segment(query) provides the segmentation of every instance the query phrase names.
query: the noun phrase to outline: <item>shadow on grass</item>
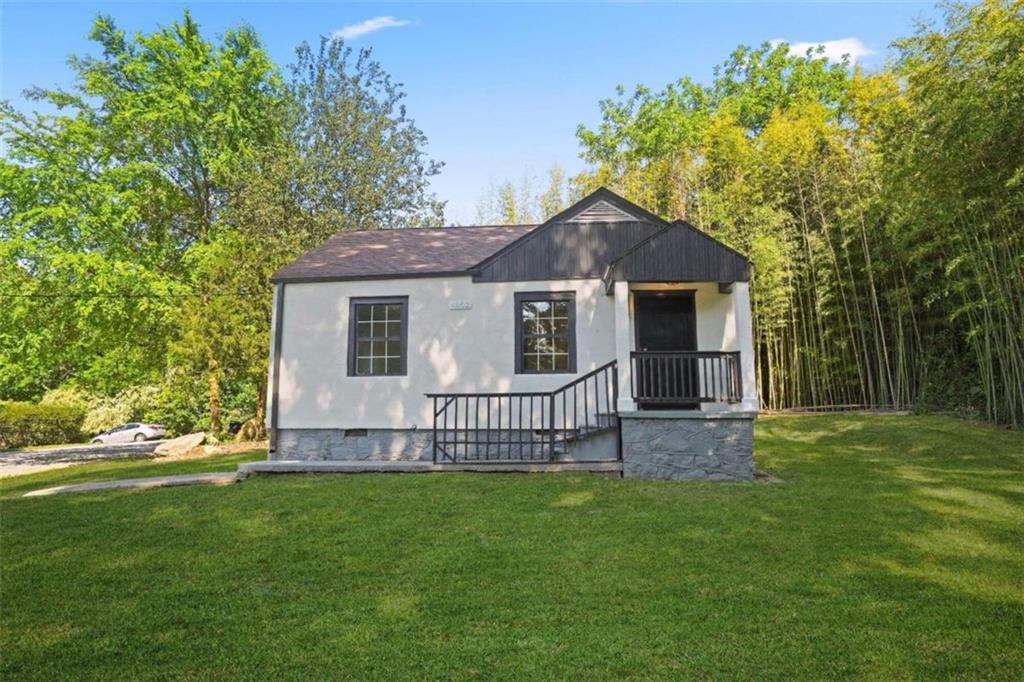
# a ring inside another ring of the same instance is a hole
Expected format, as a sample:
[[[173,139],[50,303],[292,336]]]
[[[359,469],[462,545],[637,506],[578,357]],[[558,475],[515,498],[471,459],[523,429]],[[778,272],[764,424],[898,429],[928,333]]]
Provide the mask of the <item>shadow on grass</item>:
[[[881,417],[859,416],[840,419],[765,419],[758,443],[759,451],[771,465],[787,468],[787,476],[807,482],[813,476],[817,497],[844,496],[842,504],[831,507],[844,513],[832,520],[835,524],[854,523],[877,534],[874,543],[883,545],[887,552],[861,552],[856,544],[834,557],[865,580],[877,575],[881,592],[887,579],[896,578],[944,589],[956,598],[973,598],[1006,605],[1024,605],[1024,492],[1018,485],[1024,473],[1024,433],[937,417]]]

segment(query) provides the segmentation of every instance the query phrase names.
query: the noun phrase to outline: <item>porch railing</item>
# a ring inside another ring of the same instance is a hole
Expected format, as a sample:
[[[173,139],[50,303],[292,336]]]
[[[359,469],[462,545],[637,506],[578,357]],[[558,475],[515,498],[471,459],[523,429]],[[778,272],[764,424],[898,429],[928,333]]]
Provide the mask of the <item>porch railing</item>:
[[[435,462],[474,462],[551,461],[573,440],[617,426],[616,407],[618,394],[617,362],[611,361],[553,391],[500,393],[448,393],[426,394],[433,403],[433,456]]]
[[[631,353],[631,386],[633,399],[642,407],[646,405],[681,405],[708,403],[735,403],[742,399],[739,351],[637,351]]]

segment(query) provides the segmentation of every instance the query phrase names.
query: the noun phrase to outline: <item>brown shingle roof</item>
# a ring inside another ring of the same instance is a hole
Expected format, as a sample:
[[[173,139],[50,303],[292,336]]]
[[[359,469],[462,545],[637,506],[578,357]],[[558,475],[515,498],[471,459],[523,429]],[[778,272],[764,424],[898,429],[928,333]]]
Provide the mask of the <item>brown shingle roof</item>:
[[[512,225],[435,228],[415,228],[340,232],[319,247],[308,252],[275,273],[271,281],[290,282],[432,275],[462,273],[516,239],[534,229],[537,225]]]

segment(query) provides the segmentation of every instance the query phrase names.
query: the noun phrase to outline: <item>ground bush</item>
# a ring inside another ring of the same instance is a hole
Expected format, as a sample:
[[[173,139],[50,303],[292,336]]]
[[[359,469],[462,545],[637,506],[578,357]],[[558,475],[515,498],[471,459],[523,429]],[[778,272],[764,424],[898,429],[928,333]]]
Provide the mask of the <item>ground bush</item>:
[[[169,435],[179,435],[199,431],[207,431],[209,426],[208,402],[206,396],[208,386],[201,377],[182,368],[172,368],[166,375],[155,398],[153,408],[147,412],[146,419],[164,425]]]
[[[63,386],[58,388],[47,390],[39,401],[40,405],[51,405],[77,407],[87,411],[95,397],[82,389],[72,386]]]
[[[49,404],[45,405],[21,402],[7,402],[0,404],[0,448],[15,448],[36,445],[53,444],[77,442],[83,440],[82,426],[85,412],[81,407]]]
[[[110,429],[118,425],[133,421],[143,420],[152,409],[155,403],[159,388],[154,386],[146,386],[129,386],[112,397],[104,397],[93,400],[90,404],[82,427],[86,433],[93,435]]]

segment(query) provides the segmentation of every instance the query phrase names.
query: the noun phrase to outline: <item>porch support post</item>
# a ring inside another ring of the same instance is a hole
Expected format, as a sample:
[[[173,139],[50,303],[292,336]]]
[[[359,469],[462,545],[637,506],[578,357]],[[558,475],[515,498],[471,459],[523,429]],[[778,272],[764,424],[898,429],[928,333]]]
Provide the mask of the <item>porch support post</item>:
[[[742,396],[741,410],[758,412],[759,406],[755,369],[751,306],[749,288],[749,282],[738,281],[734,283],[732,292],[736,330],[737,346],[740,352],[740,364],[742,383]]]
[[[614,284],[614,297],[615,341],[618,377],[618,395],[617,408],[619,412],[631,412],[636,410],[635,402],[632,397],[631,366],[630,352],[632,347],[632,339],[630,317],[630,299],[628,282],[617,280]]]

